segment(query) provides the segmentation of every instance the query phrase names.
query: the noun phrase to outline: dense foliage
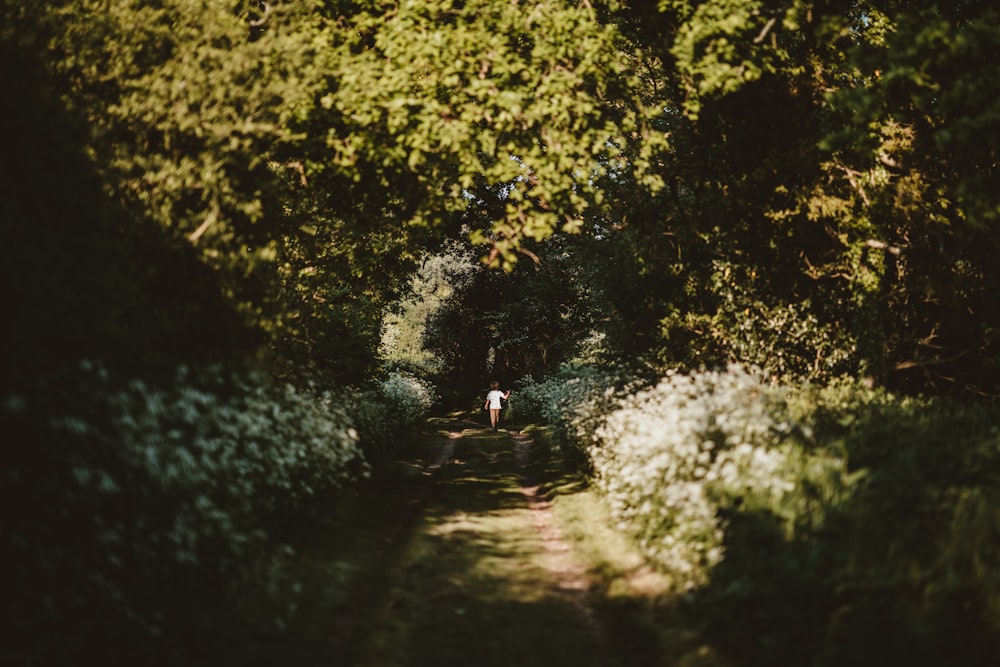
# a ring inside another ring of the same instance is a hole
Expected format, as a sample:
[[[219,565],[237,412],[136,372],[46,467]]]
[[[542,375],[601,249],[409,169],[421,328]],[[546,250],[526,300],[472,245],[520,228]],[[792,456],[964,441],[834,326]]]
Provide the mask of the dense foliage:
[[[199,623],[150,583],[166,577],[210,597],[246,575],[248,553],[276,553],[281,530],[292,530],[375,462],[383,461],[437,398],[425,380],[389,370],[406,366],[442,380],[450,404],[471,400],[491,377],[533,376],[516,387],[515,409],[550,423],[559,446],[590,469],[622,522],[684,589],[696,590],[708,623],[734,623],[733,641],[759,662],[838,664],[875,632],[895,657],[980,648],[997,629],[995,407],[973,403],[1000,390],[999,262],[1000,11],[988,0],[659,0],[272,0],[7,0],[0,5],[0,110],[7,122],[0,173],[0,234],[10,252],[0,268],[6,319],[0,338],[0,409],[13,463],[4,474],[5,544],[16,555],[23,628],[47,618],[84,640],[106,610],[138,641]],[[776,607],[777,591],[802,590],[800,604]]]
[[[903,399],[848,383],[819,387],[782,385],[735,366],[726,371],[668,375],[655,385],[624,391],[615,374],[573,371],[579,382],[557,378],[529,386],[520,400],[531,400],[553,424],[557,444],[584,452],[617,523],[643,547],[650,560],[672,576],[678,591],[690,591],[691,610],[716,629],[740,664],[794,665],[877,664],[901,659],[911,664],[990,664],[1000,636],[1000,591],[997,587],[998,500],[996,489],[1000,460],[996,407],[969,407],[945,401]]]
[[[993,219],[998,201],[970,197],[966,168],[975,163],[976,183],[997,182],[995,151],[954,145],[974,127],[995,137],[995,89],[998,79],[987,54],[999,37],[990,3],[968,2],[949,9],[938,2],[712,2],[663,2],[636,27],[640,38],[656,45],[665,104],[677,109],[670,122],[671,152],[664,156],[662,177],[667,186],[654,200],[637,200],[622,226],[627,251],[612,251],[631,269],[622,275],[620,262],[612,268],[612,280],[625,286],[662,285],[656,296],[643,297],[637,289],[618,290],[611,303],[623,303],[623,314],[653,309],[661,336],[646,348],[667,365],[751,361],[784,376],[826,379],[848,371],[910,389],[991,391],[996,349],[986,295],[996,289]]]
[[[24,130],[12,138],[3,219],[18,244],[31,249],[4,269],[6,284],[21,284],[10,342],[44,352],[6,364],[21,374],[62,354],[59,343],[31,331],[78,330],[75,359],[101,347],[101,356],[139,355],[173,340],[171,355],[221,354],[241,323],[257,331],[242,347],[266,343],[275,359],[358,383],[377,366],[382,316],[397,299],[415,262],[453,235],[481,244],[490,264],[573,264],[575,284],[588,286],[593,315],[526,334],[515,324],[491,346],[546,355],[555,342],[586,337],[596,321],[616,352],[667,368],[749,361],[782,376],[822,380],[853,372],[908,390],[993,392],[997,324],[990,299],[996,288],[997,131],[996,9],[986,2],[863,0],[825,3],[717,0],[705,2],[403,2],[165,2],[152,6],[72,0],[42,4],[14,0],[3,9],[6,106]],[[536,289],[527,273],[505,300],[531,289],[540,311],[558,313],[581,293]],[[110,291],[114,308],[95,295]]]
[[[620,171],[593,174],[601,197],[563,209],[582,223],[562,230],[582,233],[569,241],[560,232],[547,244],[527,243],[560,230],[544,223],[512,244],[543,263],[559,265],[568,247],[576,285],[585,285],[589,318],[568,335],[576,342],[590,336],[592,323],[614,353],[627,361],[640,357],[661,369],[750,362],[782,377],[826,381],[848,372],[903,390],[977,394],[995,392],[996,326],[989,299],[997,287],[995,230],[997,173],[995,148],[997,72],[988,55],[999,40],[990,3],[968,2],[950,9],[936,2],[712,2],[661,2],[657,9],[638,3],[598,3],[591,8],[599,22],[608,22],[631,47],[632,85],[655,131],[641,140],[651,156],[642,175]],[[524,195],[498,182],[485,191],[471,186],[456,201],[476,239],[503,206],[520,207]],[[439,315],[445,335],[465,325],[473,333],[491,328],[477,317],[484,305],[459,306]],[[568,296],[555,290],[535,292],[527,274],[511,280],[529,290],[546,313],[566,307]],[[423,101],[399,95],[421,119],[396,131],[421,135],[405,141],[429,142]],[[513,326],[507,345],[523,348],[546,344],[547,327],[524,341]],[[451,94],[448,103],[480,119],[481,101]],[[463,365],[481,368],[490,345],[469,345]],[[546,155],[557,161],[574,155],[568,138]],[[603,164],[601,156],[566,161],[566,168],[588,172],[581,164]],[[444,56],[434,63],[445,77],[461,65]],[[476,25],[444,22],[434,32],[476,30]],[[516,225],[495,227],[502,239],[517,239]],[[592,103],[602,105],[615,89],[598,90]],[[522,292],[511,289],[510,303],[520,302]],[[461,146],[449,152],[461,161]],[[448,110],[440,127],[450,128]]]
[[[398,373],[366,392],[344,389],[332,392],[275,385],[259,374],[246,376],[216,368],[196,370],[180,367],[173,379],[156,387],[136,379],[119,378],[89,362],[38,381],[4,397],[0,412],[7,450],[3,490],[4,518],[3,550],[15,576],[4,607],[13,624],[7,650],[22,664],[71,660],[81,652],[121,660],[150,658],[165,649],[178,650],[196,637],[218,630],[216,616],[247,581],[268,577],[261,565],[282,557],[284,545],[310,531],[388,450],[426,417],[433,397],[428,386]],[[54,632],[61,641],[47,641]]]

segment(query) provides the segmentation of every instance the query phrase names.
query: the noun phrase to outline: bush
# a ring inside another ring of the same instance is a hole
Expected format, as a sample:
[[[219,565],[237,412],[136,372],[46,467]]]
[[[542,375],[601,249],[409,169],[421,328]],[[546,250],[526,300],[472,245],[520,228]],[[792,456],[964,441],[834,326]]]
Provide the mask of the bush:
[[[369,462],[384,462],[390,459],[414,428],[425,420],[435,401],[435,393],[431,385],[415,376],[402,372],[392,372],[386,379],[366,390],[350,389],[338,394],[337,400],[351,416],[352,423],[358,431],[360,444]]]
[[[523,420],[539,419],[553,427],[552,440],[568,459],[575,461],[586,461],[586,450],[600,424],[610,409],[622,397],[630,394],[643,385],[643,381],[628,371],[595,366],[566,364],[552,377],[537,384],[529,376],[516,383],[518,417]]]
[[[392,407],[392,422],[397,432],[402,433],[422,422],[427,416],[435,401],[435,394],[433,388],[427,383],[413,375],[393,371],[388,378],[379,384],[378,390],[386,403]]]
[[[592,373],[527,385],[523,390],[562,436],[586,451],[596,485],[606,496],[619,527],[640,542],[652,562],[671,575],[723,646],[747,665],[930,664],[990,665],[1000,647],[1000,415],[996,405],[896,397],[848,379],[824,385],[778,385],[759,373],[734,366],[728,370],[666,375],[659,383],[630,393]]]
[[[15,587],[6,599],[20,645],[13,651],[25,660],[73,656],[83,646],[111,653],[129,645],[155,656],[158,645],[177,646],[179,634],[198,632],[229,588],[252,575],[261,555],[279,548],[282,539],[308,529],[351,484],[369,473],[347,413],[333,402],[332,396],[272,385],[264,377],[226,372],[217,367],[197,373],[181,367],[172,381],[158,385],[113,379],[97,365],[86,363],[4,398],[0,409],[8,454],[3,481],[5,513],[3,548],[13,564]],[[61,642],[45,641],[50,634]]]
[[[670,374],[657,385],[623,399],[597,429],[589,451],[597,484],[608,498],[613,514],[621,526],[636,536],[652,560],[672,572],[687,589],[706,582],[709,571],[723,559],[724,511],[739,504],[781,513],[781,497],[793,490],[788,450],[779,446],[788,425],[780,421],[781,393],[768,385],[760,376],[735,367],[726,372],[705,372],[688,375]]]

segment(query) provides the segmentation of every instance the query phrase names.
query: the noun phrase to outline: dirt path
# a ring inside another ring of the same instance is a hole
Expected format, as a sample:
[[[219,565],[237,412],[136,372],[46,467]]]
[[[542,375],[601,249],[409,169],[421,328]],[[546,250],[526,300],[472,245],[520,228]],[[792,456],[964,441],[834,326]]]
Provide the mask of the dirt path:
[[[562,667],[726,667],[670,591],[669,581],[649,568],[641,554],[615,528],[598,494],[589,488],[585,478],[568,470],[559,456],[521,432],[494,432],[471,420],[434,418],[353,495],[344,499],[295,551],[283,572],[297,592],[281,629],[240,636],[241,652],[227,663],[249,667],[294,664],[304,667],[343,665],[350,667]]]
[[[553,590],[574,606],[587,621],[598,638],[602,633],[595,620],[588,598],[588,593],[596,585],[593,577],[589,575],[583,562],[574,554],[572,545],[564,536],[555,518],[550,499],[544,494],[540,483],[530,472],[532,461],[532,440],[518,431],[510,433],[515,449],[515,460],[521,475],[521,491],[526,498],[534,525],[539,534],[543,551],[542,565],[550,577]]]
[[[351,663],[360,667],[373,667],[475,664],[481,667],[501,666],[561,665],[614,667],[616,659],[606,642],[588,598],[595,582],[562,533],[534,470],[533,442],[521,433],[492,432],[472,424],[453,424],[441,445],[441,456],[424,471],[436,479],[395,566],[385,574],[385,592],[376,602],[374,618]]]

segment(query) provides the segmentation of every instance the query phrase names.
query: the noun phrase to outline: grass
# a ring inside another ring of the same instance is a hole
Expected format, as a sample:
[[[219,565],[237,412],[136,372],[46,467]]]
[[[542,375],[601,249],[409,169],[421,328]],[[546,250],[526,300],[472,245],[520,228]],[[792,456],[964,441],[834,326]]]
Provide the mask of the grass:
[[[670,665],[713,667],[726,664],[695,629],[686,625],[683,610],[667,578],[649,569],[636,547],[612,527],[606,507],[581,474],[565,467],[559,455],[548,447],[545,429],[526,428],[523,434],[531,439],[531,457],[518,459],[512,439],[504,432],[470,431],[456,443],[454,463],[443,470],[391,568],[385,572],[385,589],[352,663],[355,667],[475,664],[486,667],[548,665],[620,667]],[[533,501],[526,489],[538,488]]]
[[[575,600],[555,587],[546,561],[548,557],[522,486],[523,479],[508,435],[483,431],[460,438],[455,449],[455,460],[442,474],[394,569],[387,573],[388,584],[377,624],[367,634],[358,666],[467,664],[492,665],[613,665],[584,609]]]
[[[558,457],[550,457],[545,492],[551,497],[554,514],[568,541],[585,564],[594,584],[588,598],[596,620],[610,645],[614,646],[619,664],[654,667],[720,667],[727,664],[700,627],[694,625],[686,612],[684,599],[678,596],[669,577],[649,566],[637,545],[623,533],[615,529],[608,508],[598,493],[588,486],[583,476],[559,471]],[[544,450],[548,431],[543,428],[530,429],[533,438]]]
[[[381,468],[281,562],[262,565],[261,579],[248,585],[245,597],[236,601],[228,637],[218,637],[214,647],[186,664],[293,665],[349,665],[353,667],[415,667],[466,664],[488,667],[560,665],[614,667],[671,665],[713,667],[725,664],[686,621],[669,579],[648,569],[635,546],[613,528],[603,503],[581,475],[565,467],[557,453],[548,448],[545,429],[525,428],[531,442],[517,446],[512,435],[460,418],[436,419],[404,445],[400,459]],[[435,464],[452,445],[451,462],[436,469]]]

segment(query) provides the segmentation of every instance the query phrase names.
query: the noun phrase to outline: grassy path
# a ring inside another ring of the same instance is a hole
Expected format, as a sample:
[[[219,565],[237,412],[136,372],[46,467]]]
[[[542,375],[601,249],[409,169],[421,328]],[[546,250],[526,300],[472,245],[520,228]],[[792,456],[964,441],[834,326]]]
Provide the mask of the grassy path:
[[[287,628],[273,637],[260,636],[245,644],[247,653],[234,662],[243,665],[344,665],[350,667],[411,667],[465,665],[480,667],[572,666],[577,667],[718,667],[725,664],[687,625],[665,578],[647,569],[631,545],[609,526],[608,517],[596,495],[538,442],[517,431],[494,433],[481,424],[459,419],[437,419],[407,444],[402,460],[377,475],[297,552],[292,569],[302,592]]]
[[[614,665],[613,655],[608,649],[585,598],[592,584],[584,566],[575,561],[553,520],[548,504],[538,496],[528,440],[452,423],[453,458],[443,469],[389,578],[374,627],[370,629],[358,655],[357,666],[469,664],[488,665]]]

